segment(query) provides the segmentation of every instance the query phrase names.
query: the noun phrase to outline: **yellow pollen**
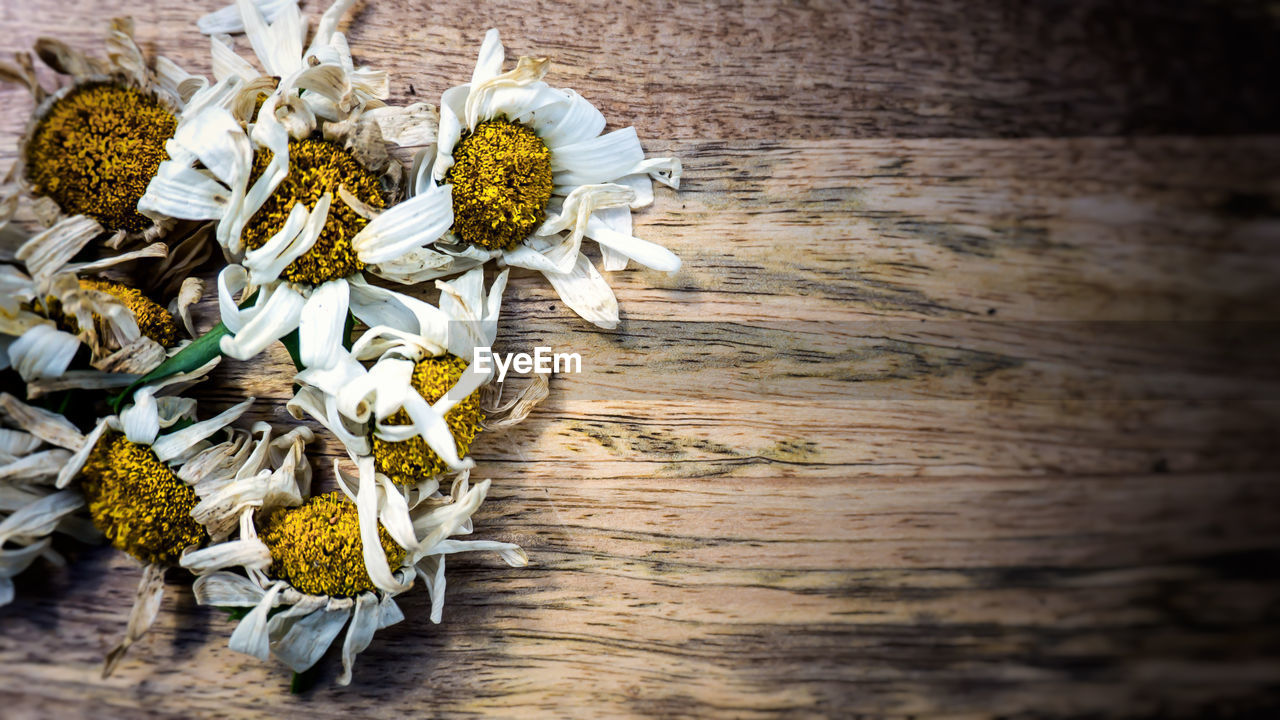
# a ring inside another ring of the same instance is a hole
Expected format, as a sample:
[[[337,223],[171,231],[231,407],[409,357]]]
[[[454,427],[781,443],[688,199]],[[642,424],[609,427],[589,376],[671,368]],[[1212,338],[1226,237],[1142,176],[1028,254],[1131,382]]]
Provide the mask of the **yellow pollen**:
[[[366,205],[383,208],[385,203],[378,178],[360,164],[350,152],[335,144],[320,140],[290,140],[288,174],[244,228],[242,238],[248,248],[259,248],[281,229],[295,204],[300,201],[311,211],[325,192],[331,193],[331,206],[323,229],[314,246],[284,269],[282,276],[289,281],[317,285],[361,271],[364,267],[352,247],[351,240],[368,222],[341,200],[338,189],[340,185]],[[255,155],[250,185],[264,173],[273,153],[263,149]]]
[[[546,218],[546,207],[553,190],[550,151],[537,134],[522,124],[504,118],[478,123],[476,129],[462,138],[453,152],[454,163],[446,173],[446,181],[453,186],[454,233],[464,241],[492,249],[510,249],[529,236]]]
[[[364,562],[358,515],[355,505],[337,491],[310,498],[298,507],[276,509],[259,521],[259,537],[267,545],[273,559],[270,574],[289,583],[296,589],[309,595],[348,597],[375,590]],[[396,569],[403,563],[406,553],[391,537],[384,527],[379,524],[379,538],[391,569]]]
[[[102,291],[111,295],[126,305],[133,314],[141,333],[166,348],[170,348],[178,343],[179,327],[176,318],[164,308],[144,295],[141,291],[118,283],[99,279],[80,279],[79,283],[82,288]],[[95,320],[101,320],[95,314]]]
[[[150,447],[129,442],[123,435],[102,436],[82,471],[82,486],[94,524],[111,542],[113,546],[145,562],[173,566],[186,547],[203,543],[207,537],[205,531],[190,515],[197,502],[195,491],[158,459]]]
[[[448,471],[448,465],[418,436],[399,442],[385,441],[375,435],[373,439],[373,454],[377,469],[398,484],[411,485]],[[424,359],[416,364],[412,377],[412,385],[428,403],[434,403],[444,396],[462,375],[468,365],[465,361],[453,355]],[[445,419],[456,441],[458,456],[465,458],[485,416],[480,408],[480,392],[476,390],[446,413]],[[402,409],[388,417],[386,423],[392,425],[406,425],[412,422],[407,412]]]
[[[137,212],[137,205],[165,157],[165,142],[175,134],[176,118],[152,97],[133,88],[92,82],[80,86],[55,102],[37,124],[25,152],[26,175],[36,194],[52,198],[66,213],[92,216],[108,231],[141,231],[149,227],[153,221]]]

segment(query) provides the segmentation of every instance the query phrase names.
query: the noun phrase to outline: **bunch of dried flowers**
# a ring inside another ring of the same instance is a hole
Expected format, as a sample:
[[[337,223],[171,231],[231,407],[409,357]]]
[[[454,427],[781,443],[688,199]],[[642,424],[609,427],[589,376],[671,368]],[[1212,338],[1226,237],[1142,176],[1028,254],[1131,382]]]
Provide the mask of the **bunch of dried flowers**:
[[[230,647],[302,672],[313,666],[341,634],[342,685],[375,632],[404,619],[395,599],[421,581],[430,595],[432,621],[441,622],[447,554],[492,550],[514,568],[528,563],[525,552],[511,543],[465,539],[491,482],[472,482],[471,448],[479,432],[518,424],[549,391],[543,375],[502,408],[492,405],[494,374],[471,367],[474,350],[494,344],[510,267],[540,272],[575,313],[604,329],[619,323],[617,297],[582,247],[584,238],[598,243],[605,273],[624,269],[630,261],[667,273],[681,266],[673,252],[632,235],[632,211],[654,202],[653,180],[677,189],[682,171],[677,158],[646,158],[633,127],[606,133],[603,114],[576,92],[547,85],[548,60],[523,57],[509,70],[496,29],[485,34],[470,82],[444,90],[439,105],[390,106],[388,74],[356,63],[340,25],[354,0],[334,1],[310,31],[294,0],[240,0],[196,23],[211,42],[213,81],[188,73],[163,56],[149,60],[134,42],[131,19],[110,23],[105,61],[46,38],[34,53],[62,79],[58,89],[41,86],[29,54],[0,67],[0,78],[23,85],[35,100],[16,163],[1,188],[0,364],[15,392],[0,394],[0,605],[14,598],[13,577],[41,559],[62,565],[52,535],[110,544],[144,568],[123,638],[103,663],[106,676],[158,616],[167,570],[181,568],[192,576],[200,604],[241,609]],[[203,420],[188,387],[214,376],[222,356],[248,361],[279,340],[297,367],[288,411],[299,420],[309,419],[337,438],[351,463],[334,462],[335,491],[313,494],[309,427],[236,426],[252,397]],[[191,311],[205,289],[196,272],[216,258],[218,323],[201,333]],[[428,282],[440,293],[434,305],[414,296]],[[248,60],[234,50],[242,32],[254,52]],[[30,232],[14,219],[25,211],[41,228]],[[388,150],[418,149],[408,166]]]

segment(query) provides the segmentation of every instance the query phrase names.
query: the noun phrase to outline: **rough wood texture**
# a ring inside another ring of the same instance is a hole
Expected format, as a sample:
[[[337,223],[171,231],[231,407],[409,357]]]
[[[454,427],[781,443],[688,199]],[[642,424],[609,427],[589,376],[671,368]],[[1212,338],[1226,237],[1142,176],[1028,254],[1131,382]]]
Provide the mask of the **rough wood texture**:
[[[499,25],[512,52],[549,53],[557,81],[597,101],[614,124],[636,124],[649,149],[685,159],[685,185],[637,217],[638,234],[673,248],[686,262],[674,277],[636,270],[613,275],[625,318],[618,332],[597,331],[565,310],[537,276],[514,278],[499,341],[510,350],[540,344],[583,354],[584,373],[556,378],[552,397],[518,430],[477,441],[480,474],[496,481],[477,532],[524,545],[533,566],[515,571],[485,557],[452,562],[444,624],[430,625],[424,592],[404,597],[406,622],[377,636],[347,689],[330,688],[337,663],[327,658],[316,690],[291,697],[286,670],[226,650],[229,622],[195,604],[175,573],[160,622],[107,683],[96,679],[101,656],[123,629],[138,570],[115,552],[85,549],[69,567],[24,575],[15,604],[0,611],[0,699],[6,716],[607,716],[1101,715],[1266,716],[1280,709],[1280,584],[1278,273],[1280,269],[1280,138],[1193,135],[1277,131],[1275,100],[1264,79],[1279,46],[1265,3],[1132,4],[1122,12],[1105,3],[830,3],[733,5],[532,3],[368,3],[349,28],[356,55],[393,71],[397,99],[429,99],[467,75],[483,28]],[[251,418],[284,422],[290,364],[280,349],[251,364],[228,362],[200,395],[212,412],[249,393],[262,398]],[[84,6],[1,7],[7,50],[52,33],[89,48],[121,2]],[[209,3],[131,3],[143,44],[200,71],[208,67],[190,23]],[[30,105],[19,91],[0,90],[1,169]],[[1125,132],[1183,132],[1181,137],[1071,138]],[[312,456],[325,469],[338,447],[326,441]]]

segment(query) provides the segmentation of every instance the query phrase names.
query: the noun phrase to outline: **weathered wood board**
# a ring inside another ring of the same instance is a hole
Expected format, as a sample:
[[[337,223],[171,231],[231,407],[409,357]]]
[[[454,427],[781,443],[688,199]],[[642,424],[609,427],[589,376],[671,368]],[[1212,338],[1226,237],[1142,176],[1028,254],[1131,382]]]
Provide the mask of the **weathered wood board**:
[[[554,80],[595,100],[616,127],[634,123],[649,150],[685,160],[685,183],[636,216],[637,234],[671,248],[685,260],[676,275],[634,269],[611,276],[624,313],[618,331],[600,331],[569,313],[537,275],[514,276],[498,341],[512,351],[545,345],[583,355],[583,373],[555,377],[552,396],[518,429],[477,441],[478,472],[495,486],[476,523],[478,535],[522,543],[533,563],[520,571],[483,556],[451,560],[444,623],[431,625],[425,592],[403,596],[406,622],[378,635],[346,689],[332,687],[336,662],[326,659],[317,688],[293,697],[285,670],[227,650],[228,621],[195,603],[175,572],[160,622],[108,682],[97,679],[100,657],[122,631],[138,572],[122,555],[96,548],[19,579],[18,601],[0,611],[0,716],[499,716],[1118,715],[1264,715],[1280,706],[1280,521],[1280,327],[1280,125],[1262,67],[1276,55],[1275,19],[1261,3],[1198,3],[1190,10],[1142,2],[1123,12],[1098,1],[1021,9],[1005,2],[653,4],[367,2],[347,27],[357,59],[392,70],[395,99],[428,101],[467,76],[483,29],[500,26],[510,52],[551,55]],[[213,3],[4,4],[0,50],[20,50],[44,33],[95,48],[102,24],[128,7],[144,46],[206,72],[205,45],[190,24]],[[198,394],[212,412],[251,394],[261,399],[248,419],[287,423],[290,363],[280,348],[250,363],[227,362]],[[0,88],[0,171],[9,167],[30,100]],[[340,448],[327,439],[312,449],[323,482]],[[209,300],[197,313],[206,327],[217,319]]]

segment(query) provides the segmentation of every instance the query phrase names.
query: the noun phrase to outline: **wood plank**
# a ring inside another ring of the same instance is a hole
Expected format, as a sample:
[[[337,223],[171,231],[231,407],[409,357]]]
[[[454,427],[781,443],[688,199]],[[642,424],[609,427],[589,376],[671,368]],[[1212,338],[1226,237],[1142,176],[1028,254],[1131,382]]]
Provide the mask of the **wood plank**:
[[[318,717],[432,707],[450,715],[518,712],[537,716],[644,714],[763,717],[792,706],[838,716],[857,712],[996,713],[1034,708],[1049,715],[1173,707],[1194,715],[1275,677],[1268,653],[1280,635],[1267,618],[1278,598],[1274,555],[1257,551],[1280,540],[1273,518],[1280,500],[1272,476],[1174,476],[1154,485],[1144,476],[1092,478],[969,478],[911,483],[900,480],[685,480],[666,490],[626,481],[544,477],[532,483],[502,485],[477,527],[528,547],[534,566],[518,573],[481,558],[454,564],[444,624],[431,626],[424,595],[405,596],[406,623],[380,635],[358,666],[355,686],[344,690],[319,687],[302,702]],[[96,550],[73,571],[22,580],[0,655],[11,677],[38,699],[74,695],[120,711],[142,702],[155,714],[287,713],[297,702],[283,691],[288,674],[222,648],[228,626],[216,611],[193,607],[185,590],[172,584],[162,621],[111,682],[95,680],[100,652],[126,620],[127,580],[138,572],[119,556]],[[195,682],[181,668],[217,669],[218,676]],[[58,647],[55,665],[41,647]]]
[[[365,3],[347,27],[355,56],[392,72],[394,100],[437,102],[441,91],[469,78],[484,29],[499,27],[512,54],[548,55],[553,61],[553,82],[578,89],[619,126],[634,124],[643,138],[1010,137],[1280,131],[1280,113],[1269,70],[1280,64],[1276,17],[1265,0],[1187,3],[1176,6],[1154,0],[1118,5],[1103,1],[1028,4],[1005,0],[969,2],[786,3],[782,2],[624,3],[586,10],[579,4],[548,1],[436,2],[428,9],[404,0]],[[100,43],[102,25],[110,16],[132,14],[139,22],[139,39],[145,48],[180,59],[192,72],[208,73],[206,45],[194,30],[193,20],[226,0],[182,4],[153,0],[105,0],[88,9],[67,3],[40,3],[0,7],[0,21],[13,31],[0,38],[0,53],[24,50],[41,34],[55,34],[84,49]],[[303,5],[314,18],[328,3],[309,0]]]

